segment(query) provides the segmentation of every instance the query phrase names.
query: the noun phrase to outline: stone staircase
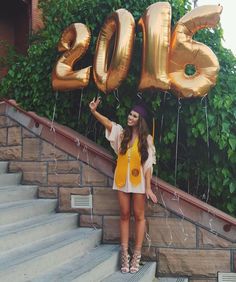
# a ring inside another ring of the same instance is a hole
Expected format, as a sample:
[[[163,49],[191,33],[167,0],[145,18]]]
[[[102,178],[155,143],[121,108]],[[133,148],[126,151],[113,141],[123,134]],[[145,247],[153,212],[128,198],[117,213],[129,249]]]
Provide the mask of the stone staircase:
[[[115,282],[122,281],[156,281],[155,275],[156,267],[156,263],[150,262],[146,262],[137,274],[121,274],[118,268],[118,263],[119,247],[116,245],[101,245],[102,230],[90,228],[78,228],[78,214],[74,213],[55,213],[57,206],[57,200],[41,199],[37,199],[37,186],[25,185],[20,185],[21,177],[21,173],[7,173],[8,162],[0,162],[0,282],[14,281],[18,282],[23,281],[45,281],[49,282],[72,281],[80,281],[84,282],[97,281]]]

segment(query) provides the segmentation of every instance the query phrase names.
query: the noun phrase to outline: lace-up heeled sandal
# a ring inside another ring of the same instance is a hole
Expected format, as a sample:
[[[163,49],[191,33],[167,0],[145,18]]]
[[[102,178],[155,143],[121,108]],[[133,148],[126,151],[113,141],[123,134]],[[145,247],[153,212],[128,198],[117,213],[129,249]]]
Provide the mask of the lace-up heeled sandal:
[[[128,251],[121,251],[121,258],[120,256],[121,262],[121,272],[123,273],[127,273],[129,272],[130,256],[128,253]]]
[[[135,273],[139,271],[141,257],[141,253],[139,252],[134,252],[130,265],[130,273]]]

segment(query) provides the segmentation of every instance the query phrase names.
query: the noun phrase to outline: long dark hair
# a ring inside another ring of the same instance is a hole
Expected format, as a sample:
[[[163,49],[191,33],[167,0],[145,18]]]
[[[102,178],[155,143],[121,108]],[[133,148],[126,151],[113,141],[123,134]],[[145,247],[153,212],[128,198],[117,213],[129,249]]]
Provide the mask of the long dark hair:
[[[148,156],[148,150],[147,137],[149,133],[149,130],[147,124],[145,120],[142,116],[139,115],[138,124],[138,147],[141,157],[141,162],[142,164],[147,160]],[[123,134],[123,138],[121,144],[120,152],[121,154],[125,154],[128,148],[128,144],[130,141],[132,137],[132,128],[131,126],[127,126],[124,130]]]

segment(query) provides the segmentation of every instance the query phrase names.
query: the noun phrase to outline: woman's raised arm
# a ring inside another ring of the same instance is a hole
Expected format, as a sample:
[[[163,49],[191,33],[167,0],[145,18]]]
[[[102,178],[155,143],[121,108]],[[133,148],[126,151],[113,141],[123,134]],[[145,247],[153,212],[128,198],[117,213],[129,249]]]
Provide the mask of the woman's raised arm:
[[[95,101],[95,97],[89,104],[90,110],[91,112],[98,121],[103,125],[104,125],[107,130],[110,131],[112,130],[112,122],[106,117],[98,112],[97,113],[97,108],[100,102],[100,98],[98,97]]]

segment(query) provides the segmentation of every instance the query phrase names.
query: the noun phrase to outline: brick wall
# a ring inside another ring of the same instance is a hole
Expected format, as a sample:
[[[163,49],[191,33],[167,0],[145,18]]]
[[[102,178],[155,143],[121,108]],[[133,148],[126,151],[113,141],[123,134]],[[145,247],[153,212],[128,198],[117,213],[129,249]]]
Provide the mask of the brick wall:
[[[82,158],[82,152],[86,154],[86,147],[78,148],[78,153],[69,154],[66,149],[58,148],[56,141],[50,143],[42,138],[30,129],[12,119],[0,111],[0,160],[9,160],[9,172],[23,171],[22,183],[38,185],[38,196],[44,198],[58,198],[58,211],[69,212],[80,212],[80,226],[91,226],[103,228],[103,243],[119,243],[119,210],[115,192],[111,188],[112,180],[110,176],[100,171],[100,165],[95,168],[90,165],[95,159]],[[146,208],[147,230],[149,235],[145,240],[143,250],[144,258],[158,261],[157,276],[189,276],[191,281],[217,281],[217,272],[225,272],[236,271],[236,244],[216,234],[213,229],[214,223],[214,216],[209,224],[209,228],[204,228],[199,223],[190,221],[168,210],[162,205],[148,202]],[[93,194],[93,209],[71,209],[71,195],[82,195]],[[135,238],[132,226],[131,231],[131,239]],[[24,122],[25,118],[23,114],[20,119]],[[54,134],[53,129],[50,134]]]
[[[14,46],[17,51],[25,55],[27,52],[29,41],[29,35],[32,27],[34,32],[35,31],[42,27],[41,15],[40,11],[37,7],[38,1],[32,0],[32,12],[31,7],[30,1],[14,0],[9,1],[3,0],[1,1],[0,18],[0,40],[6,41],[12,46]],[[7,74],[8,69],[5,67],[0,69],[0,79]],[[0,56],[5,57],[8,51],[7,49],[0,46]]]
[[[32,0],[32,31],[35,32],[42,28],[43,26],[42,17],[42,13],[40,9],[38,7],[39,0]]]

